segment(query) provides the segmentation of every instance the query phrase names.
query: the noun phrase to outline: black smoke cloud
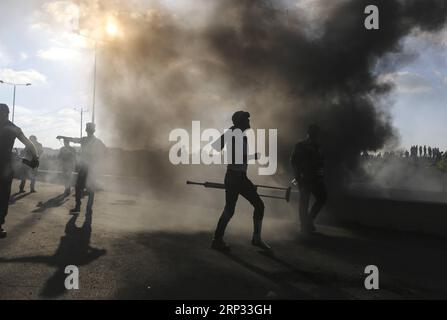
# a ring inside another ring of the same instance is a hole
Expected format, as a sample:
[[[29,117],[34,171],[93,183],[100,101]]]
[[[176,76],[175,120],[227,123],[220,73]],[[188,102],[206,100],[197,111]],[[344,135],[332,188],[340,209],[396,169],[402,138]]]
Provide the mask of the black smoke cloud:
[[[319,25],[318,32],[309,33],[305,11],[289,10],[278,4],[275,9],[265,1],[245,0],[221,0],[208,3],[206,14],[201,14],[200,2],[190,1],[198,17],[191,16],[185,20],[156,5],[150,10],[137,15],[121,14],[118,17],[127,34],[124,38],[104,47],[101,54],[100,89],[103,107],[101,125],[108,126],[116,143],[131,148],[161,148],[167,151],[169,130],[179,127],[188,128],[193,120],[200,120],[208,126],[223,128],[228,125],[232,112],[244,106],[252,115],[252,125],[263,128],[278,128],[280,170],[287,170],[288,157],[295,142],[304,136],[307,126],[311,123],[318,123],[324,130],[324,142],[333,172],[340,172],[341,167],[354,167],[361,151],[379,149],[396,136],[391,123],[387,98],[392,89],[391,84],[380,81],[380,73],[393,71],[399,63],[405,63],[405,55],[401,53],[401,40],[414,32],[436,32],[445,25],[447,14],[447,2],[443,0],[341,0],[332,2],[330,10],[320,10],[324,15],[314,17],[312,22]],[[364,8],[372,3],[380,8],[380,29],[368,31],[364,27]],[[315,0],[311,5],[323,7],[327,1]],[[162,160],[168,162],[167,153],[160,152]],[[115,3],[112,11],[124,5]],[[167,174],[167,169],[157,172],[162,175]]]

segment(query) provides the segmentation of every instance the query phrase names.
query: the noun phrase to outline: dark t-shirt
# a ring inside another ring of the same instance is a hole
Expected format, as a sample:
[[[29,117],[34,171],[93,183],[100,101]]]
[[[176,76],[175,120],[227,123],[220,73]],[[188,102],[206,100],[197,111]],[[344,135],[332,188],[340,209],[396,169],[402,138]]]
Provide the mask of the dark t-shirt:
[[[11,168],[11,155],[15,140],[22,132],[20,128],[16,126],[10,121],[6,121],[2,124],[0,124],[0,173],[3,174],[6,170]]]
[[[246,134],[233,126],[227,130],[219,139],[212,143],[212,147],[216,150],[220,151],[226,146],[231,145],[231,153],[229,149],[228,152],[226,161],[228,162],[227,169],[234,171],[243,172],[247,173],[248,163],[248,143]],[[240,151],[239,158],[235,155]],[[229,154],[231,154],[231,159],[229,159]],[[234,131],[237,129],[238,131]]]
[[[301,180],[305,182],[311,182],[317,179],[322,179],[324,176],[324,155],[321,146],[308,140],[304,140],[296,144],[295,148],[292,154],[291,163],[295,172],[295,176],[297,180]]]

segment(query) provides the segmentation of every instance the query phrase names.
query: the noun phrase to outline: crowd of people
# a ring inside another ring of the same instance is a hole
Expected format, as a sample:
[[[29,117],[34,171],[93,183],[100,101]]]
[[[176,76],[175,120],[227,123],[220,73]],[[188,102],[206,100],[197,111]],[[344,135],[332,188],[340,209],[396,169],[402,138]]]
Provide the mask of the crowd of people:
[[[425,146],[427,145],[421,146],[415,145],[410,147],[410,151],[406,150],[405,152],[405,156],[408,157],[420,157],[432,159],[436,160],[440,160],[442,158],[443,154],[437,147]]]
[[[25,193],[26,180],[30,178],[30,193],[36,192],[36,175],[38,171],[39,163],[39,158],[43,152],[43,146],[38,141],[36,136],[30,136],[29,139],[25,136],[21,129],[9,120],[9,107],[5,104],[0,104],[0,238],[4,238],[7,234],[3,227],[8,211],[11,189],[13,178],[19,172],[19,177],[21,181],[19,188],[19,193]],[[87,123],[86,128],[87,136],[79,138],[60,136],[55,137],[64,141],[64,147],[61,148],[58,158],[60,160],[65,189],[64,195],[69,196],[72,182],[72,176],[76,165],[77,176],[75,186],[75,197],[76,201],[75,206],[70,212],[77,215],[80,211],[81,201],[86,190],[88,195],[87,214],[91,214],[96,189],[94,180],[96,169],[95,163],[104,156],[105,146],[102,141],[95,136],[95,123]],[[12,151],[16,138],[26,146],[21,153],[16,152],[15,155]],[[75,149],[69,145],[71,143],[80,144],[80,152],[77,156]],[[13,161],[15,157],[17,161]]]
[[[440,151],[439,147],[423,146],[413,145],[415,146],[411,146],[409,150],[389,151],[374,153],[363,152],[361,155],[361,159],[382,159],[399,158],[426,159],[431,160],[435,163],[444,160],[447,156],[447,152]]]
[[[442,151],[437,147],[413,145],[409,150],[404,150],[380,152],[374,154],[365,152],[361,153],[361,167],[369,172],[369,176],[378,176],[378,172],[382,173],[387,172],[388,177],[381,176],[383,179],[392,181],[393,179],[397,181],[406,180],[417,177],[421,179],[425,182],[438,180],[443,181],[447,172],[447,151]],[[447,186],[447,182],[443,182],[442,190],[445,191]],[[358,176],[355,178],[364,177],[361,172],[357,172]]]
[[[290,163],[294,170],[294,177],[300,191],[299,217],[303,234],[312,235],[316,230],[314,222],[318,214],[326,203],[326,188],[324,182],[324,155],[319,140],[319,126],[311,125],[308,130],[306,139],[299,142],[294,147]],[[86,128],[87,137],[77,138],[57,135],[56,139],[64,140],[64,145],[59,152],[58,158],[62,172],[65,187],[64,196],[69,196],[73,171],[77,171],[75,187],[75,206],[69,213],[76,215],[81,212],[81,201],[85,193],[88,197],[86,215],[91,216],[94,199],[97,188],[95,178],[102,163],[106,149],[102,141],[95,136],[95,123],[87,123]],[[270,246],[261,237],[265,205],[258,193],[256,187],[247,176],[248,161],[250,157],[258,158],[259,154],[249,155],[245,136],[244,141],[237,146],[232,145],[234,155],[236,148],[243,151],[243,162],[229,162],[225,178],[225,206],[216,226],[211,248],[221,251],[229,251],[230,247],[223,241],[226,228],[234,214],[237,201],[240,195],[248,200],[253,207],[253,235],[251,244],[264,250],[271,250]],[[31,180],[30,192],[36,192],[35,185],[37,169],[39,165],[39,158],[43,152],[43,146],[37,141],[37,137],[33,136],[29,139],[25,137],[21,129],[8,120],[9,108],[6,104],[0,104],[0,174],[0,238],[6,237],[7,231],[3,228],[8,211],[8,204],[14,172],[11,155],[16,138],[24,144],[25,148],[20,155],[16,154],[18,166],[27,166],[21,179],[19,192],[24,192],[27,177]],[[250,128],[250,113],[243,111],[233,113],[232,119],[233,125],[229,131],[234,132],[244,132]],[[213,143],[213,147],[219,152],[227,145],[233,134],[225,134]],[[80,150],[79,155],[69,143],[80,144]],[[311,194],[315,199],[311,206]]]

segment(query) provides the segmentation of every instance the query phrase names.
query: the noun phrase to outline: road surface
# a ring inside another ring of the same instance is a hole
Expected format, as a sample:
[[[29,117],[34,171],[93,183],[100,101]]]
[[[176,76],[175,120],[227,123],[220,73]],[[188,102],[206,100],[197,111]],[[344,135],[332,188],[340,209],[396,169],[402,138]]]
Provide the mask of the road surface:
[[[227,255],[209,249],[213,229],[219,215],[222,203],[214,208],[191,202],[158,200],[151,196],[145,197],[106,192],[98,192],[91,221],[87,218],[83,210],[79,216],[70,216],[69,211],[74,202],[73,197],[58,196],[63,188],[52,184],[38,183],[38,193],[13,196],[7,223],[8,237],[0,240],[0,299],[346,299],[447,298],[446,254],[447,244],[446,239],[400,233],[359,230],[355,231],[333,226],[319,226],[319,235],[309,238],[298,237],[296,223],[291,215],[285,214],[276,219],[271,216],[273,202],[267,203],[264,238],[274,247],[274,254],[265,254],[250,245],[251,215],[244,212],[250,208],[240,200],[234,220],[230,224],[226,240],[232,247],[232,253]],[[366,290],[364,286],[364,270],[367,265],[376,265],[379,269],[380,290]],[[76,265],[79,269],[80,290],[66,290],[64,285],[66,265]],[[19,187],[15,180],[13,190]]]

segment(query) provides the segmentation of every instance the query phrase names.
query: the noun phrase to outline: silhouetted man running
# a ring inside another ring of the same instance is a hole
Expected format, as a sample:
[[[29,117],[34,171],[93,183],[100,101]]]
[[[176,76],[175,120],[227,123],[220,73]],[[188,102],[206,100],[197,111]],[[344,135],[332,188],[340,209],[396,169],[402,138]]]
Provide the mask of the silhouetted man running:
[[[5,238],[7,234],[3,227],[8,211],[12,180],[13,180],[13,173],[11,159],[12,151],[14,144],[16,138],[24,144],[30,151],[32,159],[27,163],[34,167],[38,167],[38,157],[37,152],[32,142],[25,137],[21,129],[8,120],[9,110],[8,106],[5,104],[0,104],[0,238]]]
[[[248,153],[247,139],[244,134],[242,140],[243,145],[237,145],[237,140],[232,133],[239,129],[238,133],[242,134],[245,130],[250,128],[249,112],[238,111],[233,114],[232,119],[234,125],[212,144],[213,148],[220,151],[226,146],[231,145],[232,153],[232,158],[227,167],[224,183],[225,185],[225,207],[217,225],[211,247],[217,250],[226,252],[230,250],[230,247],[224,243],[223,238],[227,225],[234,214],[237,200],[240,194],[247,199],[254,208],[253,219],[254,228],[252,241],[252,245],[259,247],[265,250],[272,249],[261,238],[262,224],[264,213],[264,204],[257,192],[256,188],[247,176],[247,166],[249,158]],[[237,163],[237,152],[242,152],[242,163]]]
[[[75,138],[62,136],[58,136],[57,139],[63,139],[66,141],[81,144],[80,159],[78,166],[78,175],[75,188],[75,195],[76,203],[74,208],[70,210],[70,212],[76,214],[80,212],[81,206],[81,200],[86,188],[88,195],[87,214],[91,214],[94,200],[96,186],[95,179],[95,172],[98,162],[104,154],[105,146],[103,142],[94,135],[95,129],[95,123],[86,123],[86,129],[87,137],[79,138]]]
[[[299,210],[299,214],[302,231],[307,234],[311,233],[315,231],[314,220],[319,212],[326,203],[327,193],[324,181],[324,156],[318,140],[320,131],[319,127],[315,125],[311,125],[308,129],[308,134],[307,139],[296,144],[291,157],[291,162],[300,193]],[[309,202],[311,193],[316,199],[309,213]]]

